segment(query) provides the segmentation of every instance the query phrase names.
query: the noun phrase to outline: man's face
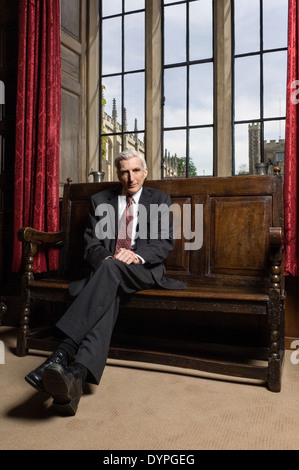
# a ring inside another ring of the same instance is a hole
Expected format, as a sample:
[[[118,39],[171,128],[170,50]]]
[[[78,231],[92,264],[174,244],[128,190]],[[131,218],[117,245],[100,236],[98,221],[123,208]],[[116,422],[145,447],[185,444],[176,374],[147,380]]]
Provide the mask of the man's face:
[[[139,191],[143,185],[145,178],[147,177],[148,171],[147,169],[143,170],[141,160],[137,157],[133,157],[127,160],[121,160],[119,163],[118,176],[119,180],[123,186],[125,193],[129,195],[133,195]]]

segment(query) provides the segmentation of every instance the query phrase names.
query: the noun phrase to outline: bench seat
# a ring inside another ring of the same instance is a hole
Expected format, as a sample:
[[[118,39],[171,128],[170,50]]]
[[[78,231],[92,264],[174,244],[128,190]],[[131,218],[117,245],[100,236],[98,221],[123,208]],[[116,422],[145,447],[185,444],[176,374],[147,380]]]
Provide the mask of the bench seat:
[[[228,287],[210,286],[188,285],[186,290],[178,290],[156,289],[142,290],[137,292],[131,296],[131,302],[135,304],[146,301],[153,301],[156,299],[158,302],[162,299],[173,299],[175,303],[181,299],[192,299],[196,300],[203,299],[212,299],[231,300],[250,301],[269,302],[269,291],[264,288],[259,289],[250,287]],[[32,280],[30,286],[33,299],[35,288],[39,299],[43,294],[47,300],[53,289],[61,290],[63,296],[68,289],[69,283],[68,279],[63,279],[45,278],[47,279]]]

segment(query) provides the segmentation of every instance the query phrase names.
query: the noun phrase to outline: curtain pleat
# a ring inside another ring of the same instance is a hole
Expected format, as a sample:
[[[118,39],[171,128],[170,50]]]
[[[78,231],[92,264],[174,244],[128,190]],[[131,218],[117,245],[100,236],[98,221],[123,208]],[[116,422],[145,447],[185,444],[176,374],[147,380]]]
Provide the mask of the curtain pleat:
[[[59,158],[61,107],[61,66],[60,43],[60,7],[59,0],[19,0],[19,42],[16,120],[15,179],[14,220],[14,249],[12,270],[17,271],[21,270],[23,259],[22,245],[17,238],[17,230],[21,227],[29,226],[38,230],[51,232],[59,230]],[[51,250],[47,253],[40,248],[35,260],[34,267],[36,272],[58,269],[58,255],[56,250]]]

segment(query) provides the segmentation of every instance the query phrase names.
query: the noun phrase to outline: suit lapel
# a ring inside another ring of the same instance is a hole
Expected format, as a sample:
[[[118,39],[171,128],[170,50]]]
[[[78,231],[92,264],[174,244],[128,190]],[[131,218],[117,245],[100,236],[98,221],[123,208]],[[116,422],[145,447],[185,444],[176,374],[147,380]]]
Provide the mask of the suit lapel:
[[[141,204],[145,206],[147,210],[148,218],[149,216],[149,211],[151,202],[152,194],[147,187],[143,187],[141,195],[139,200],[139,204]]]
[[[111,247],[110,250],[113,254],[115,250],[117,236],[118,232],[118,197],[121,191],[121,186],[117,186],[111,193],[107,198],[108,204],[112,205],[113,211],[111,212],[115,215],[114,216],[115,238],[110,240]]]
[[[139,205],[143,205],[145,208],[147,216],[147,234],[149,237],[149,231],[150,211],[150,207],[152,199],[152,194],[150,190],[146,187],[143,187],[141,195],[139,201]],[[147,241],[141,238],[137,238],[136,241],[136,248],[141,244],[146,242]],[[144,224],[144,219],[140,222],[138,218],[137,223],[137,233],[139,230],[139,222]]]

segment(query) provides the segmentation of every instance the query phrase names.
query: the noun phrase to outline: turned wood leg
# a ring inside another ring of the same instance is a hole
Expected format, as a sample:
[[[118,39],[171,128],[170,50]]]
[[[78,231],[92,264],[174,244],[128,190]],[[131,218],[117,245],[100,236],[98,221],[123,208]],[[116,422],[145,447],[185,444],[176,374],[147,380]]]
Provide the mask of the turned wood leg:
[[[27,341],[27,337],[29,336],[30,332],[29,326],[30,312],[30,300],[27,300],[26,304],[21,315],[20,324],[17,337],[17,342],[16,355],[20,357],[25,356],[26,356],[28,352]]]
[[[37,245],[34,243],[27,243],[25,250],[26,255],[25,260],[25,272],[23,276],[22,284],[24,303],[24,307],[22,313],[21,312],[20,326],[18,331],[16,352],[17,356],[23,356],[27,355],[28,351],[27,339],[30,333],[30,299],[28,293],[28,288],[30,281],[34,279],[33,271],[33,267],[34,257],[37,251]]]
[[[275,392],[280,392],[281,388],[282,359],[281,343],[280,332],[280,318],[281,314],[280,291],[276,289],[271,289],[270,296],[269,306],[269,310],[270,342],[270,354],[268,364],[268,387],[270,391]]]
[[[280,349],[280,335],[278,331],[272,331],[271,347],[271,351],[269,360],[268,381],[268,387],[270,391],[275,392],[281,392],[281,381],[282,365],[280,352],[279,347]]]

